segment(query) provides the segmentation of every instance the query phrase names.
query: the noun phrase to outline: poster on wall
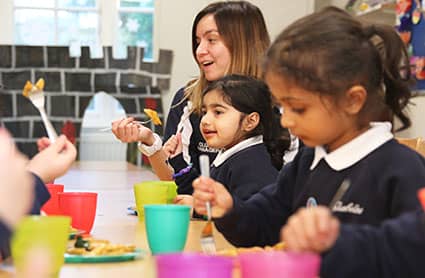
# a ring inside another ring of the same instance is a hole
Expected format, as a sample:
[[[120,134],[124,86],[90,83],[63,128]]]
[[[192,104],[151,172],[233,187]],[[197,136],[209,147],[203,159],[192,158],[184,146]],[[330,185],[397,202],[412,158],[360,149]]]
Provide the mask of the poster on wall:
[[[411,74],[416,80],[416,82],[413,89],[418,93],[425,94],[425,17],[424,19],[425,11],[425,0],[397,0],[396,5],[396,10],[397,22],[396,26],[399,33],[409,50],[410,58]]]

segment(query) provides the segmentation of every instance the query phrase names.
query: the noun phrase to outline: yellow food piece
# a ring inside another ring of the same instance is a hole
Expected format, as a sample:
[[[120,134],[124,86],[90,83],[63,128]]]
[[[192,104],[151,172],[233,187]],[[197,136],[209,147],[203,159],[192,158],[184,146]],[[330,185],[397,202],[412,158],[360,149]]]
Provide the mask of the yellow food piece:
[[[362,12],[367,10],[368,8],[369,10],[369,6],[368,3],[362,2],[364,3],[361,3],[360,7],[359,5],[359,10],[362,11]]]
[[[248,248],[234,248],[221,250],[217,251],[217,255],[229,256],[234,257],[244,253],[266,252],[269,251],[281,251],[285,250],[285,244],[284,242],[280,242],[272,246],[265,246],[264,248],[256,246]]]
[[[66,253],[74,255],[91,256],[119,255],[127,253],[134,252],[136,248],[136,245],[112,244],[107,240],[95,239],[91,238],[87,239],[90,243],[90,250],[86,250],[85,248],[77,248],[72,245],[72,246],[67,249]]]
[[[156,111],[151,109],[146,108],[145,107],[144,112],[151,120],[152,118],[153,123],[156,125],[162,125],[162,123]]]
[[[42,90],[44,89],[45,83],[44,79],[42,78],[41,78],[36,82],[35,87],[36,85],[37,89]]]
[[[22,92],[23,96],[27,97],[28,98],[31,93],[31,92],[36,91],[41,91],[44,89],[45,83],[44,79],[42,78],[40,78],[36,83],[34,86],[30,81],[28,81],[26,82]]]
[[[33,84],[29,81],[27,81],[23,89],[23,93],[22,94],[26,97],[28,98],[31,90],[32,90]]]

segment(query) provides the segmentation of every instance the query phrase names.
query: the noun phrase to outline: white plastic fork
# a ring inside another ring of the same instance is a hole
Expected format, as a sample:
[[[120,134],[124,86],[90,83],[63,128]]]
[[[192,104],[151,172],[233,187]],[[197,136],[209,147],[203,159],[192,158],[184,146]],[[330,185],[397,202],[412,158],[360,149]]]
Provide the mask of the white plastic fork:
[[[207,219],[208,219],[207,223],[204,227],[201,234],[201,246],[203,253],[208,254],[215,254],[216,252],[216,247],[212,232],[213,228],[211,218],[212,218],[211,205],[209,201],[207,203],[206,201]],[[209,177],[210,173],[209,168],[210,170],[209,157],[206,155],[202,155],[199,157],[199,161],[201,173],[202,176]]]
[[[134,121],[131,123],[135,123],[139,125],[143,125],[148,123],[152,121],[152,119],[150,119],[146,121]],[[112,127],[109,127],[105,128],[99,129],[100,132],[104,132],[111,131],[112,129]]]
[[[58,136],[55,130],[47,116],[47,114],[45,110],[45,101],[44,94],[43,90],[33,90],[29,93],[28,98],[32,103],[38,110],[42,118],[43,123],[46,129],[48,137],[52,144],[53,143],[54,143]]]

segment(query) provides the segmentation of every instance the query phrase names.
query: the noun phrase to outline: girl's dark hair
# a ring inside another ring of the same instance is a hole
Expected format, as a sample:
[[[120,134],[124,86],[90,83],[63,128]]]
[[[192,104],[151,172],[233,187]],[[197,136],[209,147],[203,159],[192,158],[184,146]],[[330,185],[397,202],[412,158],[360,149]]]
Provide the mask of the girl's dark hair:
[[[283,164],[283,157],[284,153],[289,146],[289,135],[288,131],[280,126],[279,115],[278,111],[274,110],[272,102],[271,94],[266,84],[261,80],[246,76],[233,74],[222,78],[209,84],[202,94],[204,95],[213,90],[219,90],[223,95],[224,101],[240,112],[245,114],[249,114],[255,112],[259,113],[260,117],[260,121],[257,127],[245,136],[248,138],[259,135],[263,135],[263,140],[270,154],[272,163],[279,171]]]
[[[402,124],[400,130],[409,127],[411,123],[409,118],[403,110],[409,102],[411,95],[409,87],[410,83],[410,75],[408,55],[405,46],[393,28],[389,26],[364,24],[357,20],[341,9],[334,7],[328,7],[318,12],[307,16],[295,22],[286,28],[276,39],[267,52],[264,67],[265,72],[275,72],[290,82],[305,89],[324,95],[333,95],[337,101],[347,90],[356,85],[363,86],[367,92],[367,98],[364,106],[359,116],[358,126],[365,126],[371,121],[392,121],[394,115],[400,119]]]

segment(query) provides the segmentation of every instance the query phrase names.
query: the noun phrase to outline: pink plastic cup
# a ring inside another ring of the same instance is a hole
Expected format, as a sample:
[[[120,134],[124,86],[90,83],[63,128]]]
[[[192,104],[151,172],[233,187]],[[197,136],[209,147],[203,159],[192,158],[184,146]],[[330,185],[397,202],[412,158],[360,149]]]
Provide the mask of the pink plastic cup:
[[[65,192],[61,193],[58,193],[59,199],[59,206],[62,214],[72,217],[72,227],[84,231],[89,234],[93,225],[96,213],[97,201],[97,193],[83,192]]]
[[[314,278],[319,276],[320,262],[320,258],[318,255],[310,253],[302,253],[280,252],[277,251],[273,252],[263,252],[242,254],[239,256],[240,262],[241,277],[246,278],[278,278],[286,277],[295,278]]]
[[[46,184],[46,186],[51,196],[51,198],[45,203],[41,209],[43,211],[48,215],[60,215],[61,213],[59,207],[59,200],[58,193],[60,193],[64,191],[64,185],[60,184]]]
[[[214,278],[232,278],[233,260],[227,257],[214,256],[192,253],[175,253],[173,254],[156,255],[157,278],[184,278],[191,277]]]

